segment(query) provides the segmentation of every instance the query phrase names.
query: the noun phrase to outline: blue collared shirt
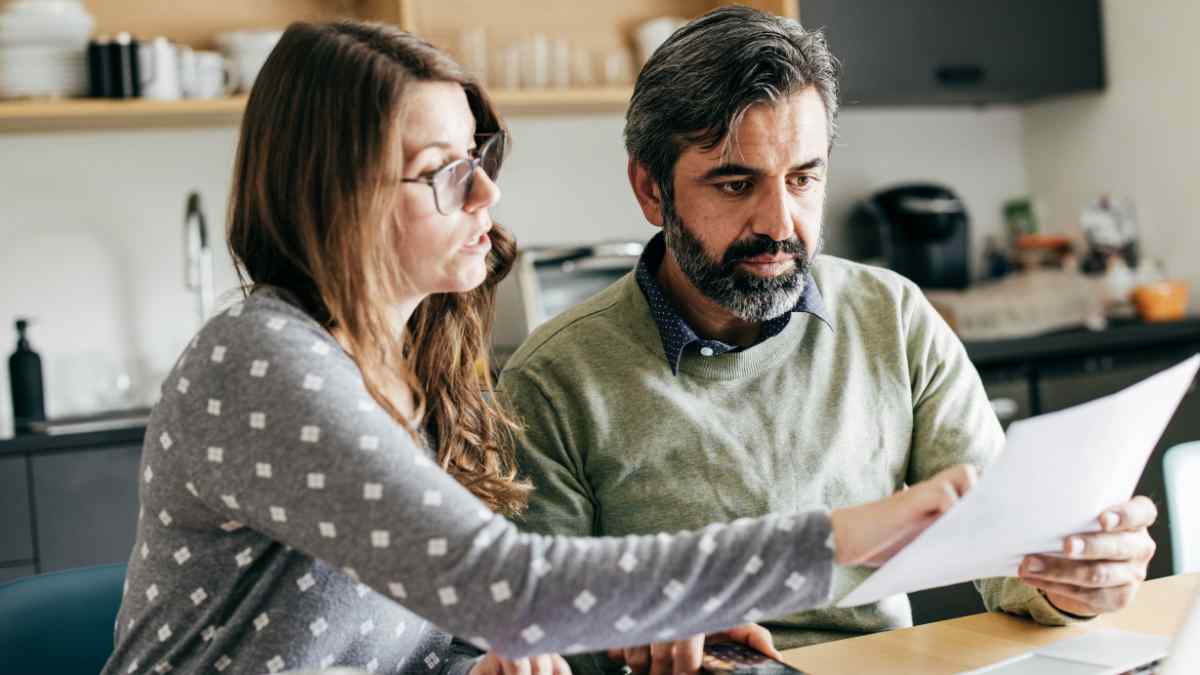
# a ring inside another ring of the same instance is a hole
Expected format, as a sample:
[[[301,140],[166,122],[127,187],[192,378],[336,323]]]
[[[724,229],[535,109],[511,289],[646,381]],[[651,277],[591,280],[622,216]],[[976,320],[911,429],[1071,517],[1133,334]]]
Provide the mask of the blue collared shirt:
[[[648,303],[662,341],[665,355],[673,374],[678,374],[679,363],[684,351],[694,344],[703,356],[713,356],[744,349],[720,341],[701,338],[667,299],[657,281],[656,275],[666,250],[664,235],[660,232],[649,241],[640,257],[635,272],[636,280]],[[790,311],[763,323],[762,329],[756,345],[780,334],[789,323],[793,314],[799,312],[811,314],[831,326],[820,291],[810,273],[806,271],[804,289],[797,303]]]

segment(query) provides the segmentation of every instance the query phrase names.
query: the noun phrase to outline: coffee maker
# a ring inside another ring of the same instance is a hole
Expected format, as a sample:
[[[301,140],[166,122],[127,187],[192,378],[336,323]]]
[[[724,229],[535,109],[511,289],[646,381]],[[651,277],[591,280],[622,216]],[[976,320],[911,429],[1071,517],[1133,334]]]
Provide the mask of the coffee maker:
[[[850,219],[850,257],[860,260],[875,260],[906,277],[924,288],[961,289],[969,285],[969,219],[962,201],[948,187],[932,184],[905,184],[878,192],[855,206]]]

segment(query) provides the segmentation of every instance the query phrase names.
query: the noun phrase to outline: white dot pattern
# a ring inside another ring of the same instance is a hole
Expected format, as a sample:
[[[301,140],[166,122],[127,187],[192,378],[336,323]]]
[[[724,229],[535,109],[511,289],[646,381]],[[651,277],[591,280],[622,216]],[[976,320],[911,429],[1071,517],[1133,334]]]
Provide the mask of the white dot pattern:
[[[831,554],[820,544],[828,533],[827,516],[793,516],[794,531],[780,538],[777,520],[714,527],[704,533],[584,541],[521,534],[473,498],[371,400],[352,361],[318,325],[270,293],[259,293],[212,319],[190,347],[197,356],[178,360],[147,433],[138,542],[118,623],[119,659],[112,672],[272,672],[338,665],[380,672],[438,672],[455,657],[433,625],[473,636],[470,641],[517,655],[600,648],[631,633],[686,635],[740,623],[749,603],[709,606],[697,582],[713,581],[710,569],[741,569],[758,559],[757,572],[739,581],[739,592],[765,613],[782,614],[816,605],[828,593]],[[819,551],[810,570],[796,555],[808,542]],[[635,615],[616,598],[647,598]],[[232,617],[226,625],[213,624],[212,616]]]

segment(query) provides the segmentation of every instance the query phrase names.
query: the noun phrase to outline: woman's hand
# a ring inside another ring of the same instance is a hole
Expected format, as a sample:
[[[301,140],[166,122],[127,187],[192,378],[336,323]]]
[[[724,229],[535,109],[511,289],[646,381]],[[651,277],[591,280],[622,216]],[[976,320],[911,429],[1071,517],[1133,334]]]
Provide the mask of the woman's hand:
[[[942,471],[930,479],[881,500],[853,507],[833,510],[832,517],[837,564],[880,566],[914,539],[961,498],[977,481],[977,469],[968,465],[959,465]]]
[[[608,650],[608,657],[613,661],[625,663],[635,675],[674,675],[698,672],[702,664],[703,648],[706,643],[733,642],[744,644],[777,659],[782,658],[774,646],[770,632],[758,624],[745,624],[720,633],[696,636],[672,642],[663,642],[645,646]]]
[[[469,675],[571,675],[571,669],[565,660],[557,654],[537,656],[514,660],[504,659],[489,651],[471,670]]]

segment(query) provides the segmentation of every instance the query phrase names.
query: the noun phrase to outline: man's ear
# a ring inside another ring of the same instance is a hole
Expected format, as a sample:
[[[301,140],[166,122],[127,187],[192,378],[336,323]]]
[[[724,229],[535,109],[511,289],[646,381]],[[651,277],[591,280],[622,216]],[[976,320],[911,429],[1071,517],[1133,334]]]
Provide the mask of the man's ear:
[[[628,162],[627,169],[630,184],[646,219],[653,225],[660,228],[663,226],[662,206],[662,195],[658,184],[646,166],[631,158]]]

